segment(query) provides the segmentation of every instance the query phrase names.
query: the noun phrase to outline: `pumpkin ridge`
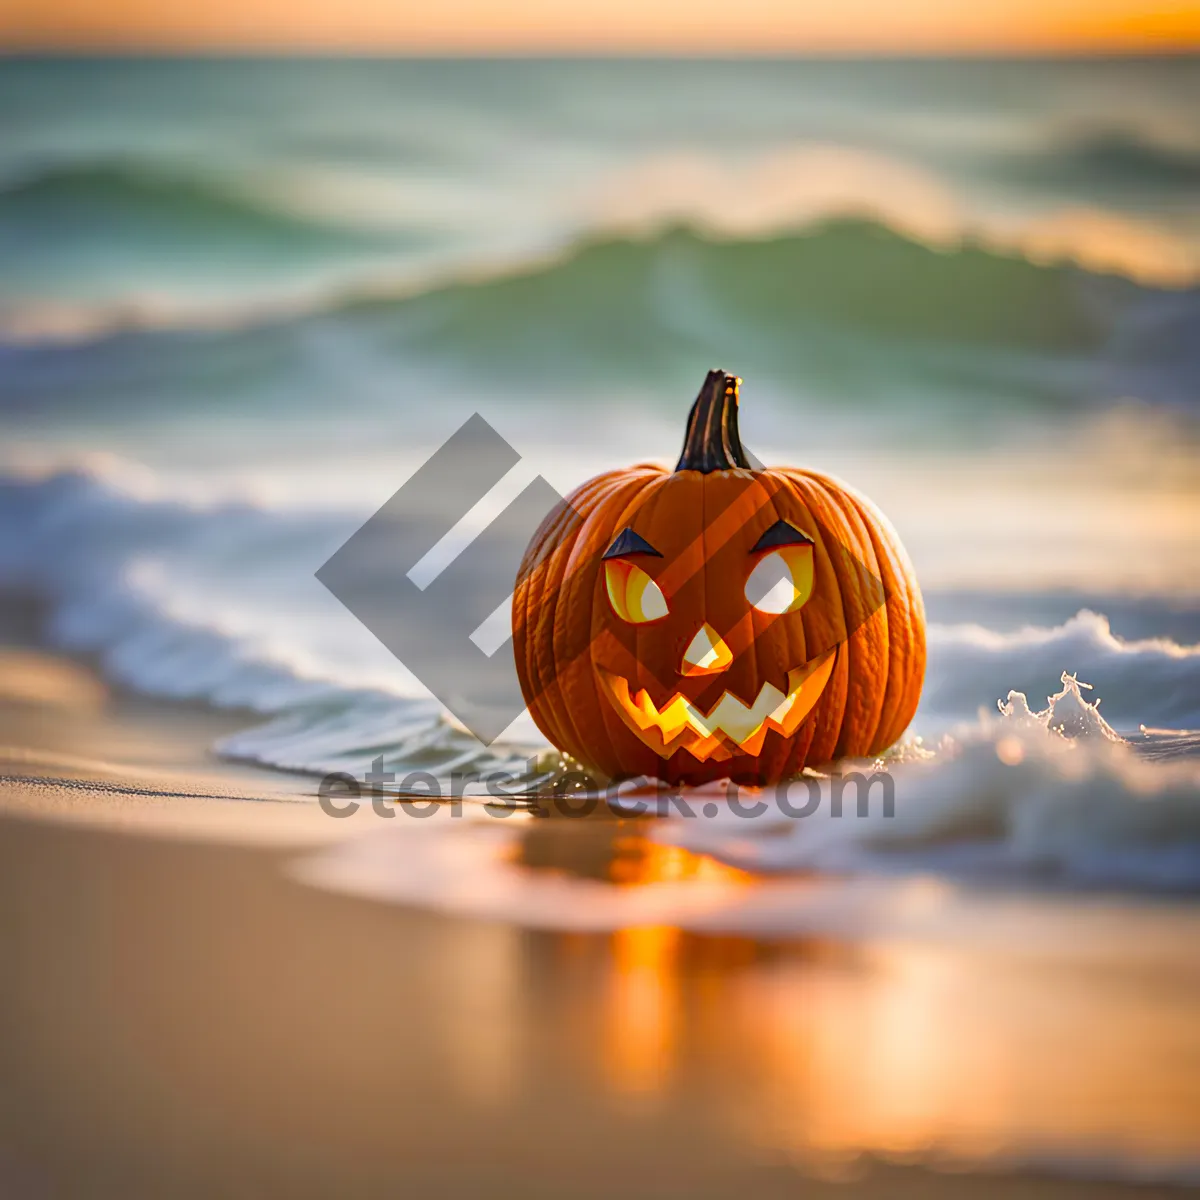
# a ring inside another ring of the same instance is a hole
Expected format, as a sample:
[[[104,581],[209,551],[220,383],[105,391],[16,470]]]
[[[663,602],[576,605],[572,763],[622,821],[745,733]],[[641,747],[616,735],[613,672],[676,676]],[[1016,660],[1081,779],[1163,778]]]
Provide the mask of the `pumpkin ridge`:
[[[893,527],[869,500],[852,489],[847,489],[847,495],[863,514],[872,539],[880,544],[886,553],[879,553],[881,565],[893,578],[883,575],[888,606],[894,603],[901,611],[902,620],[893,621],[888,613],[889,630],[896,628],[899,636],[889,637],[888,683],[894,678],[898,681],[898,697],[891,715],[876,732],[877,740],[883,732],[886,744],[878,746],[876,752],[881,752],[896,742],[911,721],[919,701],[924,679],[926,654],[924,630],[925,624],[923,600],[911,564]]]
[[[923,602],[911,563],[893,526],[868,498],[856,489],[833,479],[819,477],[829,487],[837,490],[855,510],[865,527],[879,567],[879,577],[884,589],[884,618],[888,634],[884,709],[867,753],[880,753],[896,742],[911,721],[919,701],[925,670],[925,623]]]
[[[552,652],[548,654],[538,634],[533,615],[559,574],[561,557],[568,552],[560,545],[545,553],[546,544],[558,541],[569,518],[567,511],[549,515],[527,552],[521,567],[519,592],[524,596],[524,623],[519,630],[525,663],[533,684],[532,695],[527,697],[527,704],[535,723],[554,745],[561,745],[564,741],[562,727],[557,716],[563,705],[554,701],[561,698],[561,690],[553,672]],[[566,503],[574,511],[578,494],[588,488],[595,489],[600,481],[596,480],[575,491]]]
[[[855,629],[848,640],[865,660],[861,674],[867,685],[859,689],[865,713],[860,740],[856,738],[853,750],[843,746],[843,753],[868,753],[887,717],[888,690],[895,687],[889,668],[892,656],[891,634],[886,609],[887,586],[885,569],[871,531],[848,492],[825,477],[812,477],[813,484],[827,496],[844,523],[846,532],[853,535],[853,549],[848,545],[842,547],[881,583],[885,602]],[[875,676],[883,675],[882,681],[877,682]]]
[[[894,614],[890,610],[892,604],[898,602],[898,592],[907,590],[895,586],[896,567],[893,538],[877,535],[876,529],[864,514],[858,497],[846,491],[847,501],[865,527],[876,558],[878,574],[884,588],[885,603],[877,617],[884,627],[886,647],[884,671],[883,701],[876,724],[866,747],[868,753],[879,753],[892,743],[887,733],[908,692],[908,679],[905,669],[907,656],[904,645],[907,622],[894,620]]]
[[[884,710],[887,668],[889,661],[888,632],[886,622],[879,619],[879,608],[874,608],[863,620],[854,617],[852,607],[862,605],[857,567],[882,583],[875,549],[870,537],[855,520],[856,510],[847,511],[847,501],[838,484],[813,472],[809,477],[809,484],[825,498],[840,525],[842,553],[851,561],[843,584],[843,609],[847,625],[846,641],[848,665],[846,706],[835,758],[867,754]]]

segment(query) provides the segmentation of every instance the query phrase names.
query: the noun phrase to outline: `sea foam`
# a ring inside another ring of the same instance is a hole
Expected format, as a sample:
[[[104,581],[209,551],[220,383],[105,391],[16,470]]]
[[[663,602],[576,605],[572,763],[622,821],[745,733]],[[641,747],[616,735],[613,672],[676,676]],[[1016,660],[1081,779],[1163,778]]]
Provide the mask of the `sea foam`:
[[[712,797],[715,813],[694,819],[658,821],[654,835],[758,872],[936,873],[945,877],[1038,879],[1058,885],[1192,891],[1200,887],[1200,723],[1200,647],[1162,639],[1124,640],[1100,613],[1083,610],[1058,626],[1028,626],[1005,632],[969,625],[931,625],[926,688],[913,736],[883,763],[894,791],[894,816],[884,816],[875,791],[867,815],[859,819],[851,798],[841,819],[833,816],[827,789],[814,815],[794,821],[767,792],[765,813],[752,820],[733,815],[721,796]],[[354,525],[354,515],[272,508],[225,501],[183,502],[151,489],[123,489],[101,474],[77,472],[0,483],[0,584],[34,590],[51,604],[50,634],[64,648],[96,655],[108,676],[139,691],[252,710],[264,719],[225,740],[222,754],[317,775],[343,770],[361,778],[377,757],[389,771],[513,770],[545,744],[530,726],[487,749],[451,721],[371,636],[311,579],[311,571]],[[845,764],[870,773],[875,764]]]

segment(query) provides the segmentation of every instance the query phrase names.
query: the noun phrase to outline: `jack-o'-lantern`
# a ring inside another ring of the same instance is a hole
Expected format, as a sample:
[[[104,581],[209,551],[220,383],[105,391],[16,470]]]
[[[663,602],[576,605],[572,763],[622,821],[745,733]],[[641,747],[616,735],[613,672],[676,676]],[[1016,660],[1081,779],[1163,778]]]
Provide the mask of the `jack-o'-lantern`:
[[[738,430],[739,379],[713,370],[692,407],[681,457],[674,472],[651,464],[606,473],[584,484],[544,521],[526,551],[514,593],[514,651],[523,693],[536,725],[554,745],[609,778],[648,774],[671,783],[694,784],[727,777],[743,783],[771,783],[838,758],[877,755],[897,741],[917,709],[926,659],[922,598],[906,555],[890,525],[866,498],[828,477],[797,468],[758,468],[743,451]]]

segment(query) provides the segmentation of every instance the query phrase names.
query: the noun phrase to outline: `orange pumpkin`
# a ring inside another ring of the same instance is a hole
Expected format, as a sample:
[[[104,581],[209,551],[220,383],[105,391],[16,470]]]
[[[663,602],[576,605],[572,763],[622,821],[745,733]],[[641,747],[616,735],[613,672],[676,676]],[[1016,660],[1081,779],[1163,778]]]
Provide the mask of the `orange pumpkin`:
[[[898,740],[917,708],[926,661],[923,602],[907,556],[887,521],[866,499],[829,477],[796,468],[757,468],[743,452],[738,431],[739,378],[713,370],[691,410],[682,456],[674,472],[650,464],[609,472],[587,482],[543,522],[526,551],[514,593],[514,652],[524,697],[537,726],[553,744],[609,778],[645,774],[671,783],[694,784],[727,777],[743,783],[771,783],[840,757],[877,755]]]

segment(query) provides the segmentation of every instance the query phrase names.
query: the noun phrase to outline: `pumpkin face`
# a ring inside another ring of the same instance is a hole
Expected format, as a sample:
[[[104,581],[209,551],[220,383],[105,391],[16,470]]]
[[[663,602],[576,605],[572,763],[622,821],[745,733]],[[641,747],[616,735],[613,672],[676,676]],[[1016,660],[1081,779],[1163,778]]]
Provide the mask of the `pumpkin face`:
[[[514,650],[524,698],[537,725],[553,744],[609,777],[649,774],[671,783],[694,784],[727,777],[743,783],[771,783],[837,758],[878,754],[897,740],[915,712],[924,671],[925,639],[922,603],[910,565],[894,533],[869,502],[829,478],[793,468],[755,469],[742,451],[737,428],[738,379],[711,371],[692,410],[683,453],[675,472],[648,465],[602,475],[581,486],[539,529],[526,552],[514,593]]]

